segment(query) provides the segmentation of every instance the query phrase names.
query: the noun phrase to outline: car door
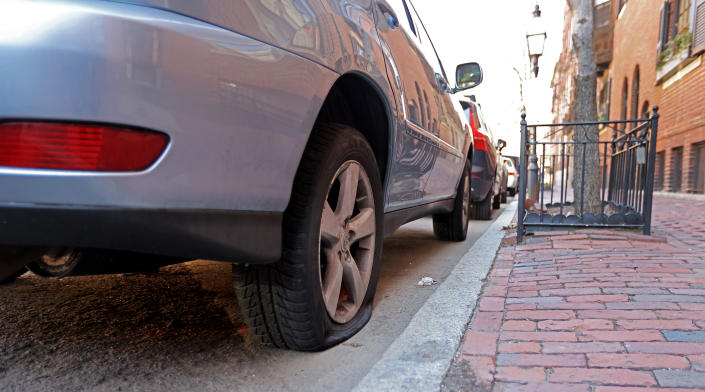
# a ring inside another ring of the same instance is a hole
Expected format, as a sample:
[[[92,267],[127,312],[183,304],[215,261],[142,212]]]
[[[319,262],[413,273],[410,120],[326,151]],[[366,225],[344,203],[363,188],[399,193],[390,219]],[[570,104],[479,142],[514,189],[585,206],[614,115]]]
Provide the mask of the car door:
[[[394,210],[438,199],[438,186],[427,187],[428,182],[439,168],[439,156],[441,161],[447,160],[441,146],[451,150],[451,143],[460,143],[458,135],[453,134],[446,111],[453,106],[451,100],[440,97],[447,94],[447,87],[441,73],[437,72],[439,65],[430,41],[411,3],[407,0],[377,0],[383,19],[377,24],[382,47],[387,50],[387,72],[391,83],[397,92],[397,103],[400,108],[394,158],[390,174],[387,204],[387,210]],[[454,192],[457,182],[451,185]]]
[[[497,147],[496,140],[484,117],[481,107],[478,111],[478,115],[482,125],[481,129],[484,129],[484,133],[486,134],[488,143],[487,148],[487,155],[489,172],[494,176],[493,181],[493,194],[497,195],[500,191],[500,180],[501,173],[499,167],[499,160],[500,156]]]
[[[462,152],[465,139],[469,133],[469,128],[466,121],[462,121],[462,108],[457,100],[452,99],[446,73],[434,48],[431,33],[426,29],[421,17],[411,0],[404,0],[409,3],[412,19],[419,28],[419,39],[421,48],[427,62],[427,75],[432,95],[430,105],[433,121],[427,129],[435,139],[434,142],[439,152],[429,179],[424,190],[426,202],[447,199],[455,194],[459,178],[465,159]]]
[[[405,0],[377,0],[381,16],[377,22],[381,47],[385,51],[388,78],[394,90],[398,108],[397,127],[394,144],[394,157],[389,175],[386,208],[387,212],[419,204],[426,199],[424,190],[439,153],[436,139],[430,131],[434,123],[438,123],[438,113],[431,104],[434,100],[429,75],[433,73],[420,48],[420,26],[416,26],[411,16],[413,11]]]

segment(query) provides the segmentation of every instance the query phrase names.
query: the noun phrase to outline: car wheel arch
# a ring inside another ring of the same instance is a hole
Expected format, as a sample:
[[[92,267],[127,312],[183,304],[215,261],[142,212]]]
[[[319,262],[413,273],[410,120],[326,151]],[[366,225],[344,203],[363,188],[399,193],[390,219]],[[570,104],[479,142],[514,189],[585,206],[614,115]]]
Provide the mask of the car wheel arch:
[[[393,155],[394,125],[393,111],[384,91],[373,79],[361,72],[353,71],[341,75],[331,86],[317,116],[316,123],[335,123],[347,125],[361,132],[372,148],[378,165],[383,186],[385,188]]]

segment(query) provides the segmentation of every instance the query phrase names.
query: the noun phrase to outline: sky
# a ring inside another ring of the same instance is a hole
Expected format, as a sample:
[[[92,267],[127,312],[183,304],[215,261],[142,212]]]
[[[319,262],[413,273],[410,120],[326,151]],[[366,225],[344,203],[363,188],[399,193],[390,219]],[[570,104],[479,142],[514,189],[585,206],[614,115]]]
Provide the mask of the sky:
[[[509,146],[503,151],[505,155],[518,155],[519,151],[521,101],[520,88],[523,78],[524,103],[529,124],[552,121],[551,107],[552,101],[551,79],[562,48],[562,33],[566,0],[416,0],[414,3],[434,43],[448,75],[454,75],[457,64],[474,61],[478,62],[483,68],[484,79],[482,84],[476,88],[459,93],[463,95],[474,94],[481,105],[484,116],[495,137],[506,140]],[[526,36],[527,27],[537,2],[542,12],[541,18],[547,33],[544,54],[540,59],[538,79],[529,74],[529,60],[527,52]]]

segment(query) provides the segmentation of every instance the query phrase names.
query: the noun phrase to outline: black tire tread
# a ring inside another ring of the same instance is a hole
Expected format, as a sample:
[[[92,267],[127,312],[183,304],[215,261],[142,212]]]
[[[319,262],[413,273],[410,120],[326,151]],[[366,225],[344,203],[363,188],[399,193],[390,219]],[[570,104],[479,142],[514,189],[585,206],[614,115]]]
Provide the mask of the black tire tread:
[[[243,317],[253,337],[259,342],[283,348],[307,351],[314,351],[322,349],[320,337],[315,335],[309,295],[302,277],[304,273],[303,266],[296,261],[305,250],[309,237],[300,231],[306,219],[305,211],[313,196],[313,185],[324,156],[335,141],[337,133],[350,131],[349,127],[337,124],[319,124],[309,140],[297,172],[289,204],[284,214],[283,227],[282,257],[279,262],[270,265],[232,266],[236,293]]]
[[[466,161],[463,174],[458,186],[458,188],[454,202],[454,210],[449,213],[433,215],[433,227],[434,233],[440,240],[457,242],[464,241],[467,236],[467,227],[463,230],[462,213],[462,191],[464,179],[470,179],[471,164]]]
[[[492,208],[493,195],[491,190],[484,200],[476,203],[472,203],[471,214],[474,219],[485,220],[491,220]]]

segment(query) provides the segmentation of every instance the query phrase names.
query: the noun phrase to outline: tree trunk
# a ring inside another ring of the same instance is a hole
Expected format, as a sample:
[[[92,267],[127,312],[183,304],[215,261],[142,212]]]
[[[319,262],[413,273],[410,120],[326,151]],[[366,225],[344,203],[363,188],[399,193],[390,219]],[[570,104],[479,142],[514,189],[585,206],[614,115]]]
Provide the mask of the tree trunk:
[[[578,61],[578,71],[575,77],[573,104],[574,121],[578,122],[597,121],[596,86],[596,69],[593,38],[593,0],[569,0],[569,5],[573,12],[573,20],[574,32],[572,36],[573,45]],[[573,160],[573,176],[572,181],[576,212],[582,207],[585,213],[597,214],[601,211],[599,145],[595,143],[589,144],[575,144]],[[573,132],[574,141],[599,141],[599,131],[597,126],[575,126]]]

